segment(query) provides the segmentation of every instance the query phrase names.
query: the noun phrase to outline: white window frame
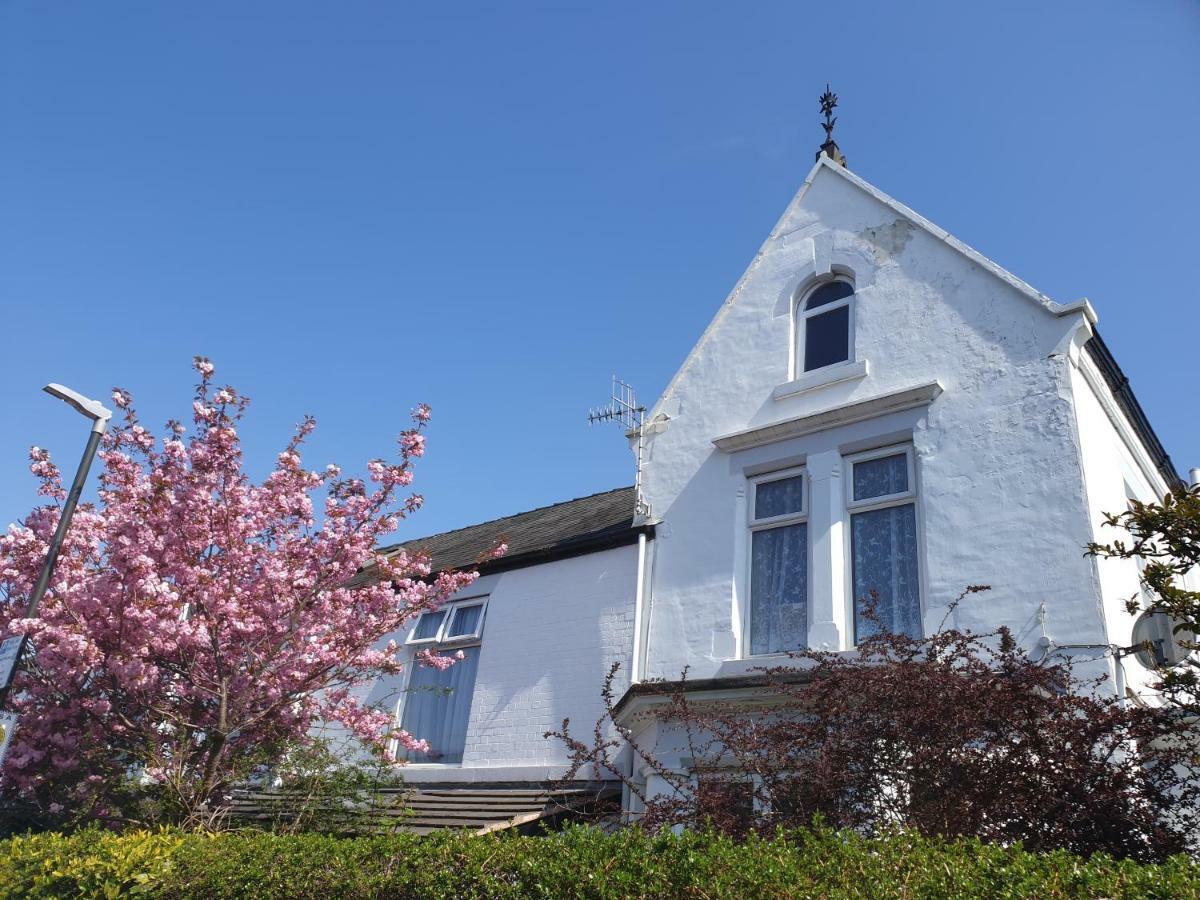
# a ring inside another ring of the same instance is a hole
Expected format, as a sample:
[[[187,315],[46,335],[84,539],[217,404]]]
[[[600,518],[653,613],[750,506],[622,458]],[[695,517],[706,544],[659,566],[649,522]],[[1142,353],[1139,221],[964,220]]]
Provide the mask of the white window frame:
[[[781,651],[764,654],[751,654],[751,631],[754,599],[753,594],[753,565],[754,561],[753,538],[754,533],[794,524],[808,523],[811,494],[806,466],[795,466],[773,471],[748,478],[747,519],[747,529],[749,533],[746,544],[745,581],[747,601],[744,606],[742,629],[742,646],[739,650],[739,658],[758,658],[781,655]],[[757,485],[797,477],[801,478],[801,508],[799,513],[791,513],[760,519],[756,517]],[[811,610],[811,581],[812,543],[810,530],[806,544],[806,588],[808,592],[804,599],[806,606]]]
[[[424,612],[414,620],[405,641],[406,645],[422,647],[438,645],[459,647],[473,642],[480,642],[487,611],[488,597],[481,596],[443,604],[436,610]],[[482,610],[475,630],[469,634],[449,636],[448,629],[458,609],[472,606],[481,606]],[[420,621],[426,616],[443,614],[442,620],[435,635],[427,638],[417,638],[416,634]]]
[[[848,511],[854,513],[874,510],[916,501],[917,497],[913,449],[911,444],[891,446],[846,456],[845,461],[849,468],[849,477],[846,482],[846,506]],[[854,500],[854,466],[859,463],[900,455],[906,456],[907,479],[908,487],[906,491],[860,500]]]
[[[925,571],[923,517],[917,481],[914,449],[912,443],[902,443],[843,456],[847,474],[845,494],[846,515],[844,548],[845,552],[846,618],[846,643],[849,649],[856,647],[856,607],[858,600],[854,586],[854,544],[852,520],[854,514],[910,504],[914,506],[916,529],[916,554],[919,618],[923,623],[925,611]],[[858,463],[903,454],[906,458],[908,490],[862,500],[854,500],[854,466]]]
[[[794,306],[795,337],[793,351],[794,363],[792,377],[798,379],[811,372],[819,372],[837,365],[842,365],[856,361],[855,340],[855,300],[857,293],[855,282],[850,276],[836,272],[832,277],[823,279],[798,293]],[[810,318],[838,309],[843,306],[849,307],[847,327],[847,359],[835,362],[813,369],[807,369],[805,355],[807,323]],[[811,310],[807,309],[807,303],[816,291],[833,282],[841,282],[849,285],[853,291],[850,295],[832,303],[823,305]]]
[[[479,598],[475,600],[467,600],[455,603],[443,624],[441,639],[443,644],[452,644],[457,645],[465,642],[480,641],[486,616],[487,598]],[[453,622],[455,616],[460,610],[477,606],[480,610],[479,618],[472,632],[460,634],[450,634],[449,629]]]

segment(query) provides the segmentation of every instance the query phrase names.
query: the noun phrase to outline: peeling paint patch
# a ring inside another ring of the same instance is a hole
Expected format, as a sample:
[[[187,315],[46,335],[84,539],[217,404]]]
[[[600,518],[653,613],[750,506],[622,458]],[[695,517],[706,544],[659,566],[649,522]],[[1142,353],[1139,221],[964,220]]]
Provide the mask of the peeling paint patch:
[[[907,219],[897,218],[888,225],[865,228],[859,235],[872,246],[874,255],[877,263],[882,263],[902,254],[912,238],[914,227]]]

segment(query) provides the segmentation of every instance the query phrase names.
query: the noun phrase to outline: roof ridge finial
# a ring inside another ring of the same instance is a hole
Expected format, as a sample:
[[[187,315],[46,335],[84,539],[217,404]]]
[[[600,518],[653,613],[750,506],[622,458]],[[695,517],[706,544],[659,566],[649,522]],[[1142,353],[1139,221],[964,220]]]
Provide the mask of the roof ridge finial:
[[[825,91],[819,99],[821,107],[825,120],[822,124],[826,134],[825,142],[821,146],[815,158],[819,160],[823,153],[835,162],[847,168],[847,159],[831,136],[837,120],[833,113],[838,103],[837,95],[831,92],[828,82]]]

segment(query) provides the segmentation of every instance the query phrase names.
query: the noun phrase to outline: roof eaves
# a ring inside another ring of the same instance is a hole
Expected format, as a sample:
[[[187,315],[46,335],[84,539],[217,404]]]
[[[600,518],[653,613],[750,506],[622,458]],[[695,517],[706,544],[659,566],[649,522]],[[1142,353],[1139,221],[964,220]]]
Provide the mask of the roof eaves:
[[[654,524],[646,524],[609,529],[549,547],[487,560],[476,567],[480,575],[491,574],[532,566],[630,545],[636,543],[640,535],[645,534],[648,540],[654,538]]]
[[[473,523],[459,528],[413,538],[380,548],[379,552],[384,554],[393,553],[401,549],[433,541],[471,530],[503,525],[502,523],[511,522],[520,518],[604,496],[633,490],[632,486],[624,486],[542,506],[477,523]]]

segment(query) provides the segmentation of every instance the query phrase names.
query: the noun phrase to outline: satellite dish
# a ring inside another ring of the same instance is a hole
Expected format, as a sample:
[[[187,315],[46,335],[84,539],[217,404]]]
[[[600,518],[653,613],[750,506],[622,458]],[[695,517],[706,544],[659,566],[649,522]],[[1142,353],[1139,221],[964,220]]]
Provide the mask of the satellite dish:
[[[1176,630],[1182,623],[1162,609],[1152,608],[1143,612],[1135,622],[1132,634],[1135,658],[1144,666],[1151,669],[1173,668],[1186,661],[1193,651],[1182,643],[1193,645],[1197,643],[1196,635],[1186,627]]]

